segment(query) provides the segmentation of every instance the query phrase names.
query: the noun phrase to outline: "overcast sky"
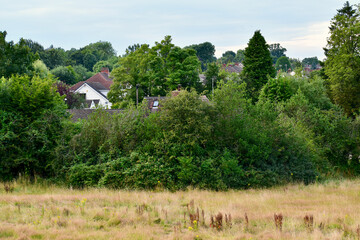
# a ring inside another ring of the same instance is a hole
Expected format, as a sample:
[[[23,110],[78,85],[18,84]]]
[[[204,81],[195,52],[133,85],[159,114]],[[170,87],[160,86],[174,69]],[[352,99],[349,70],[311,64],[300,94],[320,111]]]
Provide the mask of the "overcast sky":
[[[122,55],[127,47],[136,43],[146,43],[153,45],[155,41],[161,41],[165,35],[172,35],[173,43],[181,47],[208,41],[215,45],[217,58],[227,50],[233,50],[244,49],[256,30],[260,30],[268,44],[279,43],[288,50],[287,56],[300,59],[316,56],[322,60],[324,56],[322,48],[326,46],[326,42],[330,20],[343,5],[345,1],[335,0],[302,0],[298,1],[280,0],[229,0],[225,1],[205,0],[130,0],[126,1],[118,0],[101,1],[97,0],[9,0],[0,0],[0,31],[8,31],[7,40],[17,42],[21,37],[38,42],[46,48],[52,45],[66,49],[82,47],[90,43],[100,41],[107,41],[111,42],[118,55]],[[348,1],[353,5],[357,1]]]

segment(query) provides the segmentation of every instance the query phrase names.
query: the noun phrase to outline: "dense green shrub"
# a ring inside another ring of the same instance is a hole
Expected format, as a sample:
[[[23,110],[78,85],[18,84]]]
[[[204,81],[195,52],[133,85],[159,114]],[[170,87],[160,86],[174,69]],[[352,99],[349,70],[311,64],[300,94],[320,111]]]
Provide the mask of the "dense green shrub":
[[[103,175],[104,174],[102,165],[91,165],[81,164],[77,164],[72,166],[69,170],[68,175],[68,180],[69,184],[73,187],[80,188],[86,187],[97,186],[98,183],[100,179]]]
[[[246,84],[238,78],[234,79],[228,78],[220,81],[211,101],[202,101],[201,96],[194,91],[181,91],[179,95],[162,101],[160,111],[149,114],[146,103],[137,107],[131,106],[120,113],[112,115],[102,109],[95,111],[88,119],[73,123],[66,118],[65,105],[62,98],[54,91],[52,79],[17,77],[7,80],[3,79],[0,85],[0,152],[1,156],[0,169],[1,180],[10,180],[20,174],[50,178],[59,181],[65,180],[68,185],[76,188],[93,187],[106,187],[118,189],[163,189],[176,190],[190,187],[218,190],[266,187],[293,182],[312,183],[319,177],[342,174],[353,176],[360,173],[359,163],[360,141],[360,118],[352,119],[346,117],[338,106],[332,104],[326,94],[323,81],[319,78],[307,79],[283,76],[278,79],[271,79],[264,87],[259,101],[254,104],[248,97]],[[46,101],[41,105],[33,96]],[[30,103],[27,109],[25,103]]]
[[[1,78],[0,83],[0,157],[0,180],[10,180],[19,176],[19,174],[31,176],[51,177],[55,174],[51,165],[53,158],[53,152],[57,145],[58,138],[62,131],[62,121],[66,115],[66,106],[63,100],[57,92],[54,86],[54,80],[50,78],[46,78],[42,79],[37,76],[32,77],[24,76],[14,76],[8,79]]]

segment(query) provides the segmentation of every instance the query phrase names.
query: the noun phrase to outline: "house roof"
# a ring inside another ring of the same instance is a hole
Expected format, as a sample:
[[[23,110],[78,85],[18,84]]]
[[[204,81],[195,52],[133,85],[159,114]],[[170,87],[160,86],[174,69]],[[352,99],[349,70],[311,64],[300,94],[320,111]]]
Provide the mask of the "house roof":
[[[224,65],[225,70],[228,72],[233,73],[233,72],[237,73],[241,73],[243,69],[243,64],[241,63],[236,63],[234,64]]]
[[[85,83],[89,84],[91,87],[98,91],[103,90],[110,90],[110,86],[114,83],[113,82],[111,78],[109,78],[108,74],[104,72],[101,72],[96,74],[90,78],[88,80],[79,82],[74,85],[70,88],[70,90],[75,91],[79,88]]]

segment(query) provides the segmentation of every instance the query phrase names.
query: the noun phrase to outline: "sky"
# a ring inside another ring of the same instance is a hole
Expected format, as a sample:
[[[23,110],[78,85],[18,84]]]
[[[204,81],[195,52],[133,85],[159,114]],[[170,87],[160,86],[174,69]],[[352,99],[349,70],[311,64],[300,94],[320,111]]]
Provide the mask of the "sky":
[[[7,31],[7,41],[18,42],[20,38],[30,39],[39,43],[46,48],[51,45],[66,49],[79,48],[98,41],[107,41],[112,44],[118,55],[124,54],[127,47],[136,43],[153,45],[156,41],[160,42],[167,35],[171,35],[174,44],[181,47],[210,41],[216,48],[216,57],[220,57],[225,51],[230,50],[235,52],[239,49],[245,49],[249,40],[256,30],[260,30],[268,44],[279,43],[287,49],[286,56],[293,58],[318,57],[321,61],[324,57],[323,48],[329,35],[328,28],[331,20],[346,1],[336,0],[304,0],[300,1],[282,0],[228,0],[224,1],[212,0],[130,0],[126,1],[120,0],[55,0],[0,0],[0,31]],[[357,1],[348,1],[352,4],[357,4]]]

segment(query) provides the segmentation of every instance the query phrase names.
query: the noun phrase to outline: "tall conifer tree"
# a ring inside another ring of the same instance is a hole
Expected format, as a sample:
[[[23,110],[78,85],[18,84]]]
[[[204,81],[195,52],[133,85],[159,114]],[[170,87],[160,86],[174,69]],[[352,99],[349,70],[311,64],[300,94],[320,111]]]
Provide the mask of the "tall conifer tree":
[[[268,76],[272,77],[276,77],[276,71],[273,65],[269,47],[266,42],[264,38],[259,31],[255,31],[254,35],[249,41],[248,46],[245,50],[245,58],[243,63],[244,65],[243,73],[252,97],[255,101],[258,97],[260,89],[265,85],[268,79]]]

